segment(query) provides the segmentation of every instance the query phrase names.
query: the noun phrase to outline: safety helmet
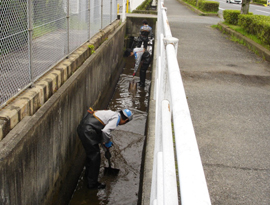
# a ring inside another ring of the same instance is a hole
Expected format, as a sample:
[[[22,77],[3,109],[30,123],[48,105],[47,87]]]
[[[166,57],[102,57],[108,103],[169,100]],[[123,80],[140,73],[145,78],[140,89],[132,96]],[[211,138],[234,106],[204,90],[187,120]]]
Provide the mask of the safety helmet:
[[[122,111],[123,113],[128,119],[130,122],[133,118],[133,115],[131,111],[128,109],[123,109]]]

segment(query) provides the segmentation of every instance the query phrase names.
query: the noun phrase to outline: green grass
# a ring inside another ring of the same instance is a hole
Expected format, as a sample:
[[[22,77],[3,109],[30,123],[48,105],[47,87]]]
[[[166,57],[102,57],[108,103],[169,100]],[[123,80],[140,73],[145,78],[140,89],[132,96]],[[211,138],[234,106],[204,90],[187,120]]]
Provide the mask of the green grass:
[[[262,46],[269,50],[270,50],[270,46],[265,44],[259,39],[254,35],[248,33],[241,27],[236,25],[232,25],[224,22],[222,23],[228,26],[228,27],[237,32],[240,33],[246,37],[257,43]]]
[[[184,0],[181,0],[184,2],[189,5],[195,9],[200,11],[204,13],[205,14],[218,14],[218,12],[207,12],[202,10],[198,7],[192,4],[191,4],[188,2]]]

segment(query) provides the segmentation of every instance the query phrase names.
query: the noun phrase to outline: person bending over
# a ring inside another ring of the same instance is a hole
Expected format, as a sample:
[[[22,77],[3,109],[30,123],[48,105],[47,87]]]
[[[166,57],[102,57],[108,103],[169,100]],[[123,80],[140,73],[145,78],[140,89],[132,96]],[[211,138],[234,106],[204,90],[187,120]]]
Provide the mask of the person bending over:
[[[119,125],[123,125],[132,120],[133,116],[132,112],[128,109],[124,109],[120,111],[105,110],[101,110],[93,111],[93,109],[89,108],[80,123],[77,128],[77,132],[80,139],[85,150],[86,154],[86,171],[87,185],[89,189],[104,189],[106,186],[106,184],[98,182],[98,178],[99,174],[101,158],[100,153],[99,143],[100,143],[107,148],[110,148],[113,144],[111,140],[111,132]]]
[[[135,76],[141,62],[142,62],[142,64],[140,70],[140,80],[139,85],[140,87],[144,87],[145,86],[146,72],[151,62],[151,56],[149,52],[143,48],[134,48],[133,50],[129,48],[124,52],[124,57],[134,56],[135,60],[135,64],[134,69],[133,76]]]

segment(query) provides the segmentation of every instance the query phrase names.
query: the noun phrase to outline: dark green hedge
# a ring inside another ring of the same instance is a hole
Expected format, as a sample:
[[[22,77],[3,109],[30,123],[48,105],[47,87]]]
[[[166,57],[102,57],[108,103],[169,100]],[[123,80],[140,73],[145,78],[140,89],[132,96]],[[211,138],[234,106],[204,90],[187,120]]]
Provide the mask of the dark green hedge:
[[[196,0],[183,0],[189,4],[194,5],[192,6],[196,6]]]
[[[219,8],[219,2],[211,1],[200,1],[199,4],[199,8],[201,11],[210,12],[218,12]]]
[[[218,12],[219,8],[219,2],[211,1],[209,1],[199,0],[198,5],[199,10],[206,12]],[[195,0],[183,0],[186,2],[191,5],[195,6],[196,8],[197,1]]]
[[[237,25],[238,23],[238,17],[240,14],[240,10],[224,10],[223,13],[223,17],[226,23],[232,24],[233,25]]]
[[[238,25],[242,27],[245,31],[256,36],[264,43],[268,45],[270,45],[270,18],[269,16],[257,15],[250,15],[240,14],[239,16]]]

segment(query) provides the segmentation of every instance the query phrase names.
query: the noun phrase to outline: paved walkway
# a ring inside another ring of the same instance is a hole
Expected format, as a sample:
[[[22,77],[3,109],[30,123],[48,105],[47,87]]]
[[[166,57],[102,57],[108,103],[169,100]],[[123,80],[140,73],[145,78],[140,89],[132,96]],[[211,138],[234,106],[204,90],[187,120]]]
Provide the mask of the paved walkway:
[[[270,205],[270,131],[269,127],[270,117],[270,64],[259,57],[245,47],[228,39],[226,35],[211,27],[222,20],[216,17],[199,16],[177,1],[173,0],[166,0],[167,13],[173,37],[179,38],[178,56],[177,56],[191,114],[204,169],[212,204],[225,205],[253,204]]]

